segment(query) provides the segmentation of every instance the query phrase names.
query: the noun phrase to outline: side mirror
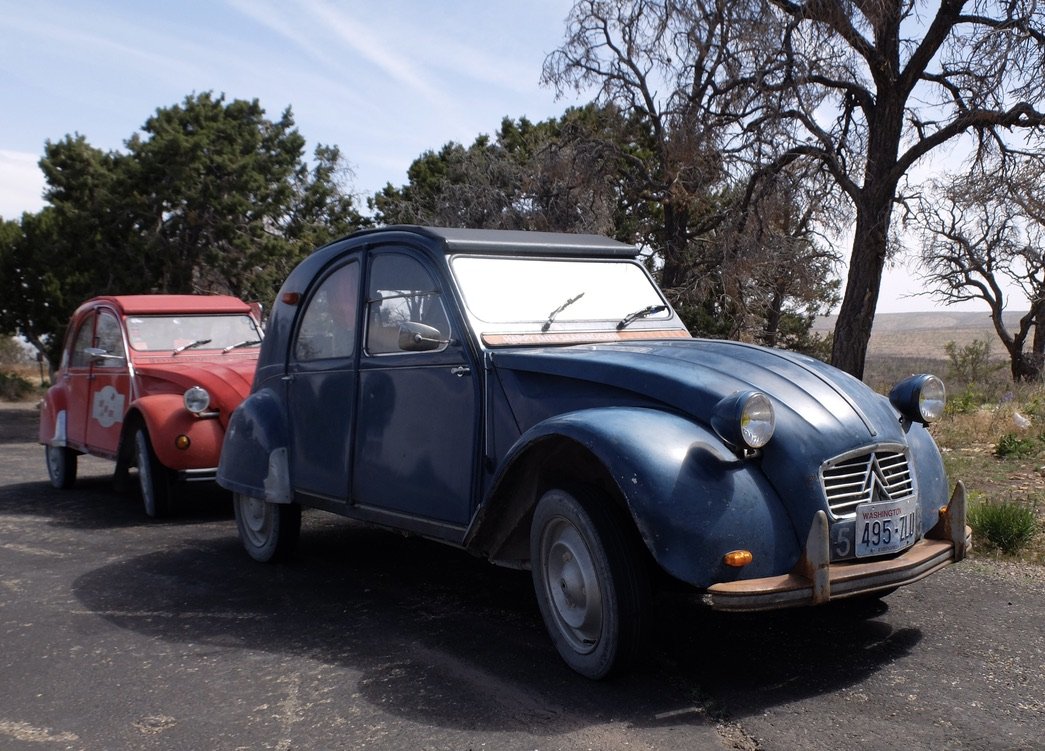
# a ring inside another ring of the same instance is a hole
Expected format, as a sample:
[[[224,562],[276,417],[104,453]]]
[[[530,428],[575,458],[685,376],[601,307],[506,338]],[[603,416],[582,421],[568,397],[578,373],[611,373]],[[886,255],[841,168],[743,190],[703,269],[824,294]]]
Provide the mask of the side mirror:
[[[439,330],[431,326],[411,321],[406,321],[399,326],[398,346],[401,351],[414,352],[434,351],[440,349],[449,343],[449,339],[444,338]]]

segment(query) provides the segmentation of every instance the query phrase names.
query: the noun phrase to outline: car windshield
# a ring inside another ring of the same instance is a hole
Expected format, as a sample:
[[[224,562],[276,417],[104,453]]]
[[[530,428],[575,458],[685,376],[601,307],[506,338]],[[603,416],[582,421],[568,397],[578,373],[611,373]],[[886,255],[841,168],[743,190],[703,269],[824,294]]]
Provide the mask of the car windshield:
[[[129,341],[133,349],[140,351],[205,350],[259,347],[262,336],[252,318],[246,315],[215,315],[134,316],[127,318],[127,329]]]
[[[490,324],[528,324],[527,328],[546,331],[556,324],[581,322],[588,326],[598,322],[597,328],[613,328],[630,316],[638,318],[665,319],[671,316],[659,292],[641,266],[634,262],[604,259],[554,259],[457,256],[452,261],[452,267],[470,314],[478,321]]]

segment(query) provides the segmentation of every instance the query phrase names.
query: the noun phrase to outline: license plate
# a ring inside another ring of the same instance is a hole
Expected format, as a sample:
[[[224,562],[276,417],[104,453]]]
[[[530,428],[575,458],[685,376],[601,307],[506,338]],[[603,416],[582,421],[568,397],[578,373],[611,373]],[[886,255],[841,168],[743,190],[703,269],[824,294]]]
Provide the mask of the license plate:
[[[914,543],[917,530],[917,501],[913,496],[906,499],[895,501],[867,503],[857,506],[855,524],[855,556],[860,557],[883,555],[905,549]]]

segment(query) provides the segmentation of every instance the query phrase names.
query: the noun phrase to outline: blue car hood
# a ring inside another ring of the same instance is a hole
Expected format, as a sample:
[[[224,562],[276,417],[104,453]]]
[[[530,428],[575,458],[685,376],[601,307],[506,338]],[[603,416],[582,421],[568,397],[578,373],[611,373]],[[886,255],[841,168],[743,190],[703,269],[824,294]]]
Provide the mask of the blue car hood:
[[[493,352],[492,361],[497,369],[512,370],[525,380],[526,375],[563,378],[632,393],[687,415],[707,426],[715,405],[723,398],[743,390],[760,390],[772,399],[777,418],[777,432],[770,446],[786,441],[792,454],[817,458],[816,463],[855,448],[883,442],[906,443],[899,413],[881,396],[856,379],[817,360],[796,353],[719,340],[673,340]]]

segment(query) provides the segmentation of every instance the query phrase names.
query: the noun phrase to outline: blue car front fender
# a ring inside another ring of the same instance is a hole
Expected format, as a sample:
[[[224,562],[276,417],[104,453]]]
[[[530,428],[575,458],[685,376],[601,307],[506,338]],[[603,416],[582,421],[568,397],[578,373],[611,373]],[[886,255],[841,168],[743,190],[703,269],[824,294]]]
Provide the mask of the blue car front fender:
[[[800,554],[799,538],[774,489],[763,475],[757,458],[739,458],[710,430],[681,416],[647,408],[597,408],[558,415],[538,424],[522,435],[501,463],[490,492],[466,537],[466,545],[505,563],[501,548],[520,552],[537,493],[542,489],[542,467],[554,462],[554,455],[567,447],[578,448],[598,463],[628,510],[642,539],[658,565],[676,578],[702,588],[716,582],[781,574],[793,567]],[[753,562],[741,570],[724,565],[723,554],[739,549],[752,551]],[[569,481],[558,468],[555,481]]]

